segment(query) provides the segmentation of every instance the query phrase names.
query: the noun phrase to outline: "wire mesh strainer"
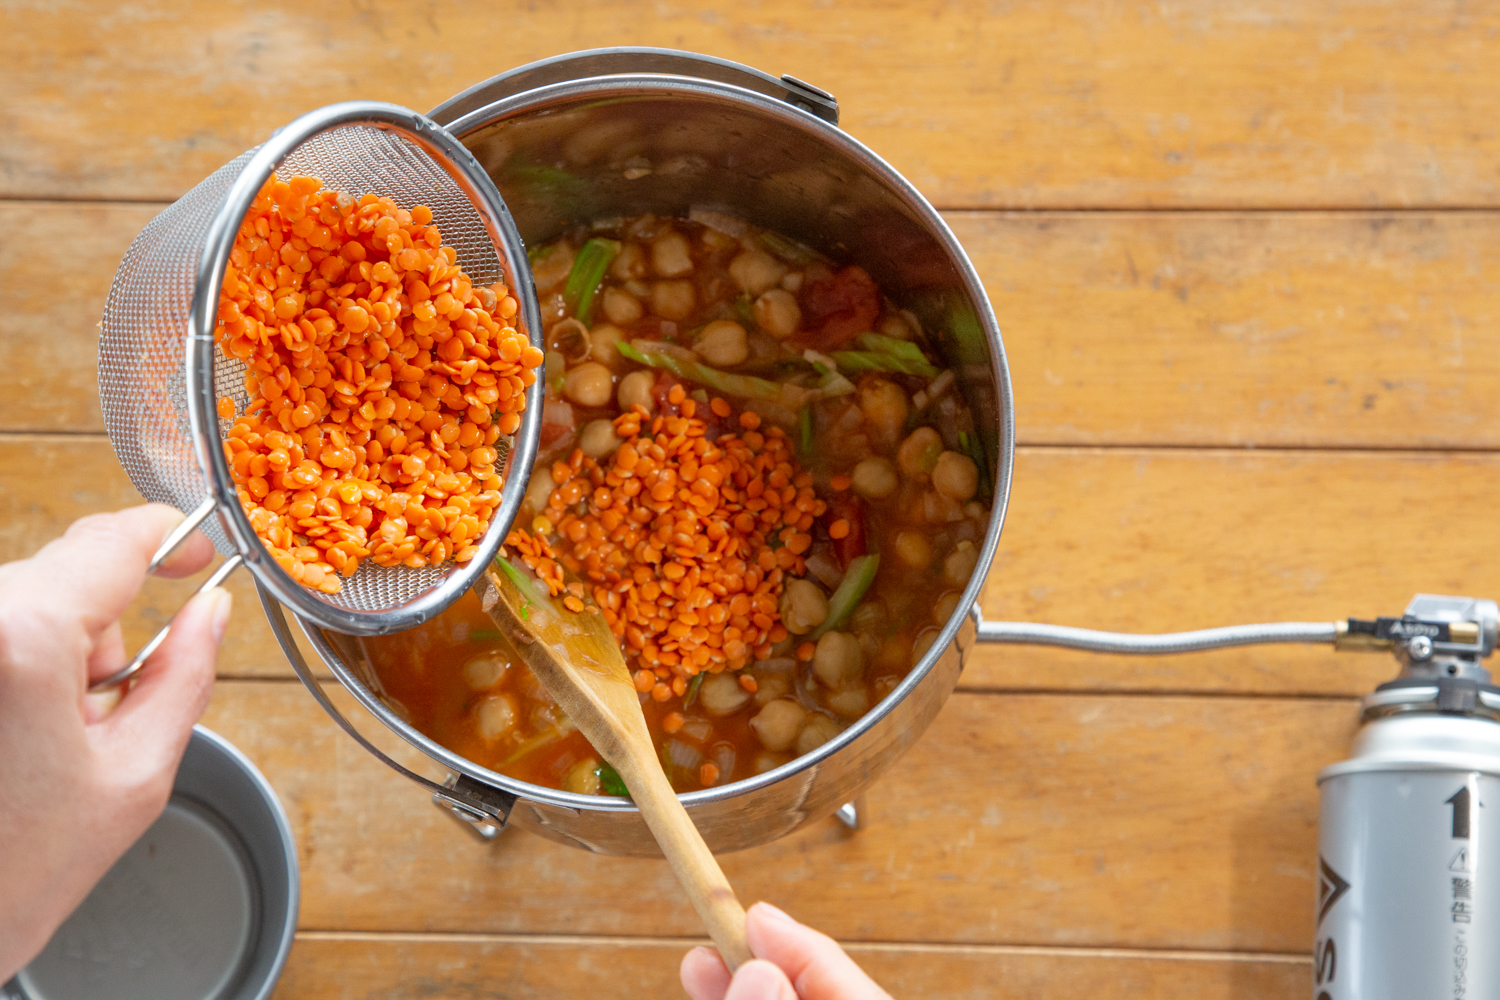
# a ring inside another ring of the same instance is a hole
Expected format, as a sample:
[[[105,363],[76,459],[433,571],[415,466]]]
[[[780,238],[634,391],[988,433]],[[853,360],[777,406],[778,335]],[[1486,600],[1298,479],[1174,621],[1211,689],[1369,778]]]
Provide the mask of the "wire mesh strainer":
[[[307,621],[335,631],[368,636],[411,628],[442,611],[465,591],[494,556],[519,508],[540,432],[542,379],[529,388],[519,430],[497,444],[506,487],[475,557],[466,566],[381,567],[366,559],[335,595],[302,587],[269,556],[241,507],[221,443],[232,422],[217,417],[217,399],[231,396],[241,412],[250,400],[244,386],[245,363],[221,355],[213,340],[222,281],[237,234],[256,194],[273,174],[317,176],[326,187],[355,196],[375,192],[405,208],[424,203],[476,288],[502,279],[520,304],[519,321],[534,345],[540,346],[539,312],[522,242],[493,182],[465,147],[444,129],[410,109],[380,102],[346,102],[306,114],[211,175],[155,218],[131,244],[112,282],[101,327],[98,378],[106,428],[117,455],[137,490],[149,500],[167,503],[190,515],[163,543],[151,571],[197,526],[227,558],[202,590],[216,585],[242,563],[250,568],[260,586]],[[127,666],[94,687],[114,686],[135,673],[168,632],[164,628]]]

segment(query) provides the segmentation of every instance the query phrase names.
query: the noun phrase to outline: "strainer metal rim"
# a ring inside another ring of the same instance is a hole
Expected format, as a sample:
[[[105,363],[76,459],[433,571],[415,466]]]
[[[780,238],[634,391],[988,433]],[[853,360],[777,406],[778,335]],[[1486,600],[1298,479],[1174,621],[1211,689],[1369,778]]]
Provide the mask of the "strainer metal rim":
[[[295,119],[256,150],[227,192],[209,227],[197,268],[186,341],[187,410],[198,461],[217,507],[218,520],[257,580],[282,603],[325,628],[356,635],[381,635],[409,629],[441,613],[470,587],[497,553],[519,509],[539,444],[545,380],[541,369],[526,393],[526,406],[509,455],[502,500],[478,546],[480,552],[465,566],[456,566],[440,584],[406,603],[374,612],[345,609],[319,599],[288,575],[269,555],[241,507],[220,441],[213,372],[217,352],[213,337],[224,273],[236,238],[254,198],[283,161],[305,141],[325,132],[352,126],[366,126],[398,134],[427,153],[471,199],[496,247],[506,282],[520,304],[520,316],[531,344],[543,350],[539,307],[522,239],[495,184],[471,153],[450,132],[416,111],[386,102],[352,101],[325,106]]]

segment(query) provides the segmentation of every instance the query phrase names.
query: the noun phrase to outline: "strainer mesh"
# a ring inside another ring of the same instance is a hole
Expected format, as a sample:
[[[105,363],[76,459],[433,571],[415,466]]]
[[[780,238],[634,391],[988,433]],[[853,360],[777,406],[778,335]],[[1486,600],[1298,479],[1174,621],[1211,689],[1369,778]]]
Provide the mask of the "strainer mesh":
[[[252,149],[218,170],[157,216],[131,244],[116,274],[105,305],[99,351],[99,382],[104,421],[115,452],[136,489],[147,499],[191,512],[210,494],[198,461],[188,415],[188,378],[185,350],[197,269],[210,228],[230,188],[256,151]],[[317,135],[296,146],[277,169],[278,177],[314,176],[328,187],[357,197],[373,191],[407,208],[424,203],[476,288],[502,279],[501,261],[482,216],[465,192],[425,150],[397,133],[362,125],[340,127]],[[314,594],[328,604],[373,613],[410,601],[440,583],[454,567],[381,567],[366,559],[337,595]],[[240,413],[250,401],[243,384],[247,365],[214,349],[214,398],[231,397]],[[201,526],[222,555],[236,550],[213,517]],[[501,439],[499,467],[506,470],[510,442]],[[220,420],[217,434],[221,441],[233,422]],[[496,518],[489,531],[505,531]]]

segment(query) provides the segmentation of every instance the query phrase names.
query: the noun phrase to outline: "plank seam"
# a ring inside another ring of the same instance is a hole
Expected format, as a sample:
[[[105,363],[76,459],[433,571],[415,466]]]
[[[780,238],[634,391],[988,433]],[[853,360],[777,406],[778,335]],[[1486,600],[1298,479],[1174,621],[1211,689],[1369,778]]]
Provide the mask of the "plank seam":
[[[1098,215],[1130,214],[1167,215],[1173,214],[1192,215],[1221,214],[1231,215],[1386,214],[1402,215],[1435,214],[1492,214],[1500,212],[1500,205],[1474,204],[1380,205],[1338,203],[1318,205],[1244,205],[1222,204],[1180,205],[1072,205],[1064,203],[1042,206],[1022,205],[944,204],[933,202],[940,213],[985,215],[1004,214],[1039,216],[1057,214]],[[43,198],[0,191],[0,203],[8,204],[121,206],[126,207],[151,206],[165,208],[187,192],[165,198],[158,195],[97,197],[86,195],[51,194]]]
[[[1241,456],[1250,453],[1325,455],[1334,457],[1351,456],[1375,456],[1395,458],[1432,458],[1500,455],[1500,447],[1469,447],[1446,445],[1424,448],[1408,446],[1272,445],[1250,443],[1244,445],[1122,442],[1100,443],[1036,443],[1020,440],[1016,444],[1018,454],[1048,455],[1053,454],[1075,455],[1091,453],[1191,453],[1208,457]],[[0,428],[0,443],[55,440],[72,442],[85,441],[109,442],[104,431],[52,429]]]
[[[1206,950],[1060,946],[1019,944],[1014,945],[948,942],[861,941],[846,940],[839,942],[849,951],[879,953],[977,954],[1004,956],[1033,956],[1185,961],[1298,964],[1310,963],[1311,955],[1298,953],[1215,951]],[[296,935],[299,940],[398,943],[536,945],[550,946],[689,947],[710,944],[707,938],[689,937],[458,932],[359,931],[302,929]]]

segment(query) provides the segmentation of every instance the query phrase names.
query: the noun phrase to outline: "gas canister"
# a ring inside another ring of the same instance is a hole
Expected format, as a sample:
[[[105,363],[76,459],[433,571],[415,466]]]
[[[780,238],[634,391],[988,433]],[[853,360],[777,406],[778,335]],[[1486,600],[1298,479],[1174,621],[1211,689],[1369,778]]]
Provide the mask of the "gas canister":
[[[1364,699],[1362,726],[1348,759],[1321,772],[1318,875],[1313,1000],[1393,1000],[1417,997],[1486,1000],[1500,996],[1500,804],[1500,694],[1480,661],[1495,648],[1497,612],[1495,602],[1418,594],[1402,618],[1350,624],[1338,639],[1345,646],[1383,644],[1403,661],[1402,675]]]

